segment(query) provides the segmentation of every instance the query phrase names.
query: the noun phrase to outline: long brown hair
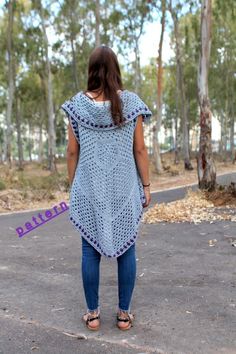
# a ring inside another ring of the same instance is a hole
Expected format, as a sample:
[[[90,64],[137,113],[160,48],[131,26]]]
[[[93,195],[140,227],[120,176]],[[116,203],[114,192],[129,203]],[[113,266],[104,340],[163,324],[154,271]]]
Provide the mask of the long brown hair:
[[[111,104],[111,113],[114,124],[120,126],[124,120],[122,113],[122,102],[116,90],[123,90],[123,86],[119,64],[116,55],[111,48],[105,45],[102,45],[95,48],[92,52],[89,59],[88,68],[88,72],[87,91],[91,91],[99,94],[93,98],[97,98],[103,91],[105,101],[106,100],[110,100]]]

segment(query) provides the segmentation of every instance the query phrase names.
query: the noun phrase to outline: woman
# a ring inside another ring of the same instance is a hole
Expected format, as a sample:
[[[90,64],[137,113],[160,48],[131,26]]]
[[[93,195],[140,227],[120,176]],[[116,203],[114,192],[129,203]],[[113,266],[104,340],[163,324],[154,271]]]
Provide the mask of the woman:
[[[69,212],[71,221],[80,233],[82,241],[82,261],[81,266],[84,292],[87,305],[87,311],[82,318],[90,330],[97,330],[100,325],[99,282],[99,268],[101,255],[111,259],[116,257],[118,266],[118,287],[119,301],[116,318],[118,329],[127,330],[133,325],[134,315],[130,311],[130,305],[136,277],[136,266],[135,245],[143,209],[149,205],[151,199],[150,194],[150,189],[147,151],[144,143],[143,128],[142,122],[150,118],[152,113],[138,95],[123,88],[120,70],[116,55],[108,46],[102,45],[94,49],[89,59],[87,90],[79,92],[69,100],[65,101],[61,107],[66,113],[69,119],[68,130],[67,163],[70,187],[70,203]]]

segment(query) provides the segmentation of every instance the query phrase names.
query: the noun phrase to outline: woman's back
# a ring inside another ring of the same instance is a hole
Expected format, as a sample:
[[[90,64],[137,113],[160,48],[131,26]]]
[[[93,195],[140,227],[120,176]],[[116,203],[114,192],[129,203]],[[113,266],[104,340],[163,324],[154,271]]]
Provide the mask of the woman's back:
[[[133,138],[138,116],[142,115],[143,120],[149,119],[152,113],[138,95],[128,90],[123,90],[118,94],[121,100],[124,123],[121,127],[116,125],[113,121],[110,110],[111,101],[96,102],[81,91],[70,100],[65,102],[62,107],[68,116],[76,138],[80,146],[80,154],[71,190],[70,201],[71,208],[70,217],[75,226],[94,247],[102,254],[108,257],[116,257],[122,254],[136,240],[139,223],[143,210],[142,204],[145,200],[142,183],[135,162],[133,151]]]

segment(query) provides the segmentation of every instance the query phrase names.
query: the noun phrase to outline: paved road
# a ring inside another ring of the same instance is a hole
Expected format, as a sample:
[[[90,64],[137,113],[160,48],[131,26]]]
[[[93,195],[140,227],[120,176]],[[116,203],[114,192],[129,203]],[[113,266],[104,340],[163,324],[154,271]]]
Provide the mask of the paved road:
[[[137,315],[134,326],[130,331],[122,332],[115,328],[115,314],[118,298],[116,260],[107,259],[103,257],[101,262],[100,297],[102,316],[102,326],[99,332],[94,333],[87,330],[80,318],[86,307],[83,292],[80,269],[81,253],[81,241],[79,235],[68,220],[68,211],[19,239],[14,229],[26,222],[38,213],[34,212],[0,216],[1,229],[0,244],[0,354],[26,354],[34,352],[42,354],[107,353],[122,353],[215,354],[236,354],[236,248],[231,246],[229,237],[236,238],[235,223],[225,222],[204,223],[197,225],[187,223],[181,224],[161,224],[153,225],[141,224],[137,245],[137,275],[131,310]],[[184,189],[163,192],[153,196],[160,201],[174,200],[184,194]],[[213,247],[209,247],[208,240],[216,238],[218,243]],[[77,335],[80,339],[66,335],[65,332]]]

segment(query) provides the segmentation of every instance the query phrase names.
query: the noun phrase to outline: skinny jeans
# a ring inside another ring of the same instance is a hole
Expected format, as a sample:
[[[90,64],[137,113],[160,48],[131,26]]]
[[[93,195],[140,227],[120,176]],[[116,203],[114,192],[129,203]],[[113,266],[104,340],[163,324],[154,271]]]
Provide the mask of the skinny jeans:
[[[87,305],[87,311],[100,310],[99,291],[100,270],[100,266],[101,254],[90,244],[81,236],[82,240],[82,260],[81,265],[82,277],[84,293]],[[130,312],[130,307],[133,290],[135,285],[136,273],[136,264],[135,243],[128,248],[122,255],[117,257],[118,273],[118,309]]]

